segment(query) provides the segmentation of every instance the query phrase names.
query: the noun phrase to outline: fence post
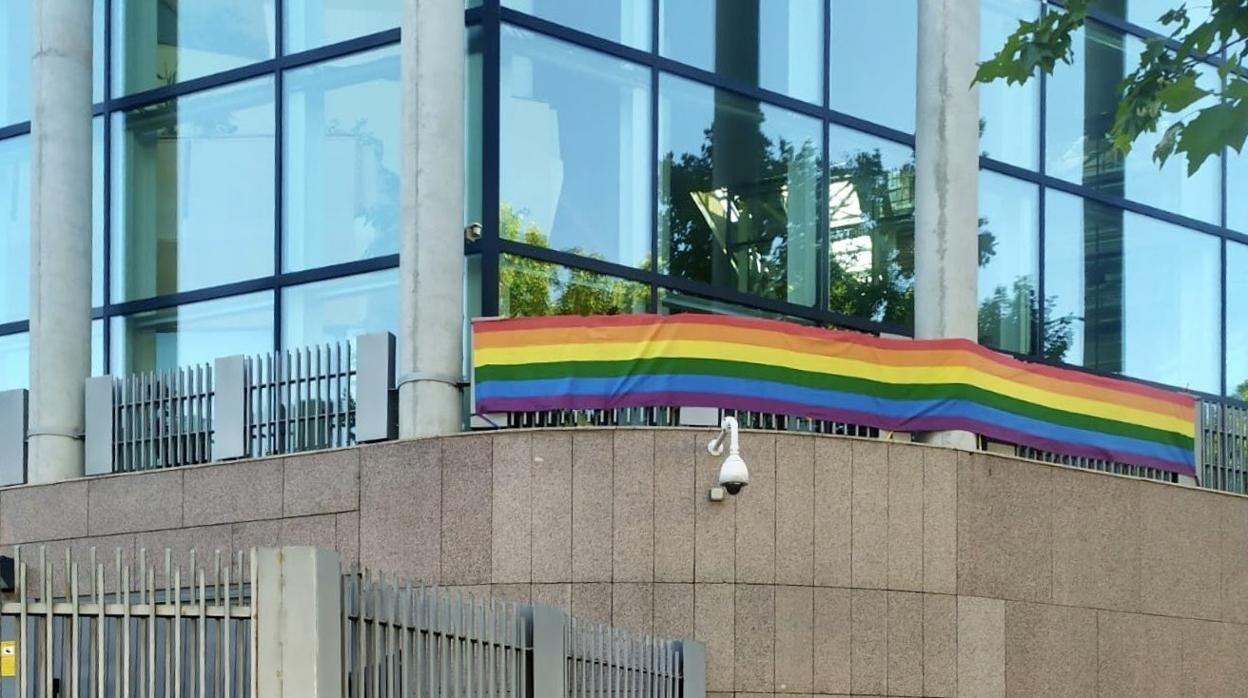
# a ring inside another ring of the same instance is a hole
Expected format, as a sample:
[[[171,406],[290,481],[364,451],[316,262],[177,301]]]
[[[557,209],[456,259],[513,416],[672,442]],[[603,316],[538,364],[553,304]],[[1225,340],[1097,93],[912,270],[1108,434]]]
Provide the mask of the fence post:
[[[85,389],[85,475],[99,475],[112,473],[114,469],[114,447],[113,449],[115,408],[114,402],[115,382],[112,376],[107,375],[87,378]]]
[[[0,485],[23,484],[26,480],[28,408],[28,392],[24,389],[0,391]]]
[[[681,698],[706,698],[706,647],[701,641],[684,640],[680,642],[682,678],[682,685]]]
[[[530,629],[531,665],[527,674],[532,685],[528,695],[534,698],[553,696],[563,696],[565,692],[565,678],[564,674],[568,655],[565,645],[565,629],[566,617],[563,611],[556,607],[544,604],[535,604],[528,609],[531,616]]]
[[[255,636],[257,698],[342,698],[342,618],[340,561],[337,552],[306,546],[258,549],[254,599],[256,607]]]
[[[356,340],[357,347],[356,358],[357,371],[356,380],[356,443],[363,443],[375,441],[394,440],[397,436],[397,421],[395,412],[396,396],[394,391],[395,375],[395,336],[389,332],[360,335]]]
[[[213,424],[212,461],[220,461],[248,457],[248,447],[246,416],[247,386],[244,356],[237,355],[215,359],[213,374]]]

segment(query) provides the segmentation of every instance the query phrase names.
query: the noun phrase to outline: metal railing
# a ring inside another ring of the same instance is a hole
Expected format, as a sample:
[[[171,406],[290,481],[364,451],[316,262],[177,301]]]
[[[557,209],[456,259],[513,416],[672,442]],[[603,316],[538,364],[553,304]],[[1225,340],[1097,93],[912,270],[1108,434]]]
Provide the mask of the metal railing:
[[[678,641],[656,639],[645,635],[573,618],[566,625],[565,645],[567,652],[564,695],[574,698],[586,698],[604,696],[642,696],[658,698],[675,698],[680,696],[684,685],[682,643]]]
[[[1198,403],[1196,437],[1197,466],[1203,487],[1238,493],[1248,493],[1248,406],[1230,401],[1203,400]]]
[[[0,652],[15,655],[4,694],[23,698],[179,696],[206,698],[251,696],[254,665],[252,634],[256,616],[250,593],[255,575],[254,556],[247,565],[241,553],[234,565],[217,554],[211,567],[196,560],[193,551],[186,567],[165,550],[163,566],[140,550],[136,568],[116,550],[111,569],[92,551],[84,566],[67,551],[63,560],[51,560],[40,547],[34,566],[20,547],[15,551],[15,599],[0,604]]]
[[[348,446],[356,442],[356,388],[357,366],[351,342],[332,344],[243,358],[246,398],[245,413],[249,456],[262,456]]]
[[[88,475],[138,471],[348,446],[358,443],[394,438],[398,429],[393,397],[394,337],[384,333],[361,336],[351,341],[259,355],[222,357],[213,363],[133,375],[93,377],[86,384],[86,471]],[[0,472],[19,471],[0,462]]]
[[[409,698],[443,696],[527,696],[530,619],[517,604],[477,599],[470,595],[429,587],[402,587],[356,573],[343,577],[344,649],[343,695],[352,698]]]
[[[604,410],[552,410],[533,412],[515,412],[475,416],[472,425],[474,429],[521,428],[610,427],[698,427],[718,425],[724,416],[735,416],[742,428],[750,429],[877,438],[882,434],[880,430],[870,426],[765,413],[707,408],[653,407],[639,407]]]
[[[1177,474],[1167,471],[1154,468],[1137,466],[1105,460],[1059,454],[1024,446],[1015,446],[1017,456],[1029,459],[1097,471],[1169,482],[1178,482]]]
[[[63,560],[52,560],[41,547],[35,565],[20,547],[15,554],[14,596],[0,604],[0,695],[28,698],[266,698],[296,695],[323,698],[567,697],[705,698],[705,647],[698,642],[661,639],[575,619],[553,606],[507,603],[434,587],[401,585],[370,575],[342,571],[336,553],[305,547],[253,550],[229,560],[217,553],[210,564],[190,553],[188,566],[166,550],[161,561],[141,550],[136,563],[114,550],[111,570],[92,551],[84,566],[67,551]]]
[[[112,460],[114,471],[128,472],[209,462],[213,435],[213,366],[205,364],[196,366],[119,377],[112,382],[111,408],[112,412]]]

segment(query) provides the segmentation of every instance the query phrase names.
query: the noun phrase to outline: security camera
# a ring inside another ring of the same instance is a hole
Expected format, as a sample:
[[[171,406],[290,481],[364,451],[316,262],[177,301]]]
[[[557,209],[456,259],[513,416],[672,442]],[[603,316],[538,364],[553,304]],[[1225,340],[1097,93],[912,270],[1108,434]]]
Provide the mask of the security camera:
[[[749,475],[747,467],[739,452],[738,429],[738,422],[734,417],[728,416],[723,419],[720,432],[707,446],[708,451],[711,455],[718,456],[723,453],[724,441],[728,440],[728,455],[721,467],[718,480],[719,485],[730,495],[737,495],[749,482]],[[715,499],[714,492],[711,499]]]
[[[474,222],[465,227],[464,232],[465,239],[470,242],[474,242],[480,239],[482,232],[482,226],[480,223]]]

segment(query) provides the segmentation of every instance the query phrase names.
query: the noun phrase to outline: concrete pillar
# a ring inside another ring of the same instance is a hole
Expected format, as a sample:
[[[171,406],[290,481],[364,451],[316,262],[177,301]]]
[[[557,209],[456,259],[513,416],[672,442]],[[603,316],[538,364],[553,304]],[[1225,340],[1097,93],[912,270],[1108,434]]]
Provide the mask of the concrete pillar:
[[[257,695],[267,698],[339,698],[342,694],[342,636],[340,559],[336,552],[304,546],[279,547],[256,550],[255,604],[256,610]]]
[[[918,44],[917,67],[915,258],[915,330],[917,338],[977,338],[978,196],[978,89],[972,84],[977,65],[979,41],[979,0],[925,0],[918,4]],[[969,449],[975,448],[974,436],[963,431],[933,435],[932,441]]]
[[[401,318],[399,340],[399,434],[404,439],[458,432],[462,424],[460,389],[464,311],[463,282],[464,136],[464,29],[462,0],[404,0],[401,51],[402,124],[400,262],[401,290]]]
[[[33,3],[31,249],[29,479],[32,483],[56,481],[83,475],[84,383],[90,372],[90,352],[92,180],[92,4],[83,0],[43,0]]]

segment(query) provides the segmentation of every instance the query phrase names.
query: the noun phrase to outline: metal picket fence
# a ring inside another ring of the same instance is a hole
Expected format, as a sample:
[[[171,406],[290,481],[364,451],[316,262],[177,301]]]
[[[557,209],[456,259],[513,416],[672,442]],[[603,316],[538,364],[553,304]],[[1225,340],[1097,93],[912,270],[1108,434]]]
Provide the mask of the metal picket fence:
[[[255,457],[347,446],[355,443],[357,366],[351,341],[279,352],[244,358],[245,414],[249,455]]]
[[[1198,402],[1197,419],[1197,466],[1201,476],[1201,486],[1237,493],[1248,493],[1248,407],[1238,402],[1205,399]]]
[[[120,472],[136,471],[208,462],[211,458],[213,401],[213,366],[208,364],[123,376],[111,381],[111,401],[112,421],[111,456],[114,470]]]
[[[133,375],[92,377],[86,384],[86,471],[88,475],[138,471],[347,446],[395,437],[397,421],[393,404],[394,336],[382,332],[343,342],[258,355],[222,357],[212,363]]]
[[[0,605],[0,650],[15,656],[10,677],[0,680],[3,694],[28,698],[134,698],[158,696],[197,698],[246,698],[252,695],[255,657],[251,637],[256,615],[250,596],[255,571],[254,558],[225,559],[216,553],[210,564],[191,553],[185,562],[165,550],[162,562],[140,549],[137,561],[124,559],[121,550],[114,550],[111,567],[92,550],[84,564],[67,550],[63,559],[52,560],[41,547],[32,558],[20,547],[14,552],[15,598]]]
[[[343,696],[350,698],[434,698],[447,697],[518,698],[554,696],[573,698],[702,698],[705,694],[705,650],[700,643],[663,639],[574,618],[551,606],[508,603],[443,588],[399,585],[367,574],[353,573],[343,577]]]
[[[678,698],[684,685],[682,643],[678,641],[657,639],[649,636],[578,619],[572,617],[566,625],[565,645],[568,655],[565,676],[565,695],[571,698],[593,698],[611,696],[632,696],[652,698]]]
[[[352,698],[414,698],[446,696],[525,696],[527,687],[530,620],[518,605],[432,587],[399,586],[367,575],[351,574],[344,577],[343,592],[344,650],[343,695]]]

